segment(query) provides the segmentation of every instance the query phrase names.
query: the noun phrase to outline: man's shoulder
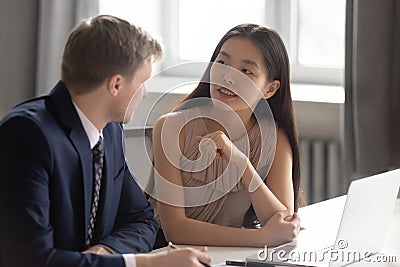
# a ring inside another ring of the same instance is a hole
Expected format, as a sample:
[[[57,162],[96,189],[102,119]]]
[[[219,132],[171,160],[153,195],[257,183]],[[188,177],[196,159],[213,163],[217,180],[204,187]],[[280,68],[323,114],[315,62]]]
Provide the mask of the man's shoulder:
[[[26,121],[30,121],[39,123],[45,121],[46,117],[48,114],[45,103],[48,96],[44,95],[39,97],[28,100],[19,104],[10,110],[0,122],[0,127],[13,119],[13,121],[17,120],[22,122]]]
[[[45,107],[45,100],[44,96],[39,98],[33,99],[20,104],[9,111],[0,123],[0,146],[4,149],[2,157],[6,154],[10,155],[14,153],[20,153],[17,151],[29,151],[30,154],[40,155],[40,158],[44,161],[49,160],[45,156],[49,147],[48,136],[51,136],[48,125],[50,120],[46,114]]]

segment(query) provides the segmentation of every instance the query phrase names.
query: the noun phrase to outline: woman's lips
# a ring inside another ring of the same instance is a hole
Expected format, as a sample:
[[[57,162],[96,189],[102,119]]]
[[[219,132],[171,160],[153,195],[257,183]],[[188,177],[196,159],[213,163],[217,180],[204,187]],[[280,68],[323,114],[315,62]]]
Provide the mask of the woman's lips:
[[[237,95],[230,90],[223,87],[218,88],[217,90],[221,96],[228,98],[236,97]]]

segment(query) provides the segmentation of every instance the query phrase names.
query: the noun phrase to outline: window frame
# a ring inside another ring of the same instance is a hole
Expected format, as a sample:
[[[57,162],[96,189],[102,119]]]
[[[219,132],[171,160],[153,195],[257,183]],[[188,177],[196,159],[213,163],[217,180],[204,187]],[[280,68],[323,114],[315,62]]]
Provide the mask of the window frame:
[[[298,0],[266,0],[265,24],[273,28],[278,31],[284,41],[290,57],[291,69],[291,83],[343,86],[344,68],[312,67],[299,64],[297,59],[298,47],[298,33],[297,29],[298,21]],[[204,69],[195,68],[195,64],[192,64],[182,72],[182,68],[170,68],[173,66],[193,61],[180,59],[179,56],[179,0],[170,0],[168,1],[161,1],[162,7],[162,26],[161,30],[163,34],[166,56],[162,64],[163,73],[168,76],[191,77],[198,77],[203,73]],[[286,19],[289,13],[290,20]],[[211,57],[212,51],[209,52]]]

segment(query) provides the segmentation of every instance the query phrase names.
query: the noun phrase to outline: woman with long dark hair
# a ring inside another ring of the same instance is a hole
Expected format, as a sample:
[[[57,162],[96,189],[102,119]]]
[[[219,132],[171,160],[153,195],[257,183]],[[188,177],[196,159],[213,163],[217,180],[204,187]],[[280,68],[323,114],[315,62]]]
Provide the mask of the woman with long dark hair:
[[[299,167],[299,148],[289,81],[289,61],[285,47],[280,37],[274,30],[256,24],[242,24],[231,29],[222,37],[215,50],[201,81],[192,93],[185,97],[176,109],[157,120],[153,133],[153,145],[155,172],[155,195],[151,200],[164,232],[166,240],[181,243],[199,245],[240,246],[273,246],[294,240],[301,228],[297,214],[300,178]],[[242,227],[255,218],[261,226],[253,229]]]

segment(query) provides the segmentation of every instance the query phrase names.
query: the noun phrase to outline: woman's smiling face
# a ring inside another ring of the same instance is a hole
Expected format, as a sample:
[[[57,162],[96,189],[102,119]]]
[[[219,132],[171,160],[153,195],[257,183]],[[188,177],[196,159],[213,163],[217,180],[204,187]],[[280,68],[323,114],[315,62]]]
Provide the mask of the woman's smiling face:
[[[235,111],[239,111],[255,107],[261,98],[265,97],[270,83],[268,80],[266,67],[262,53],[253,41],[246,37],[236,36],[238,37],[232,37],[225,41],[210,71],[210,94],[212,99],[220,101],[228,106]]]

